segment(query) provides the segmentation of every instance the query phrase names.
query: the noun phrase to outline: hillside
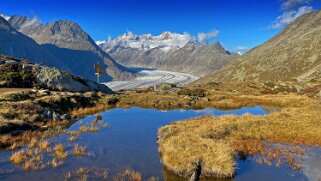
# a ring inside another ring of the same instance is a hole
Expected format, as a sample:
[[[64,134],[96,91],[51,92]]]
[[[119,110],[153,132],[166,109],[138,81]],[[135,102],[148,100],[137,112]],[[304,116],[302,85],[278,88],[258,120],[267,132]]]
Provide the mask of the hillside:
[[[50,61],[35,58],[28,55],[21,55],[18,53],[23,52],[23,48],[28,46],[22,46],[22,49],[14,52],[17,54],[8,54],[11,55],[29,59],[37,63],[41,63],[70,71],[74,73],[91,79],[95,79],[93,64],[97,62],[105,69],[107,70],[107,74],[103,74],[102,80],[107,81],[113,79],[127,79],[133,77],[133,72],[126,68],[118,64],[106,53],[99,48],[88,34],[76,23],[67,21],[59,21],[46,24],[42,24],[32,19],[21,16],[11,16],[8,21],[12,27],[25,35],[35,40],[37,44],[41,45],[41,49],[46,52],[49,52],[59,64],[52,65]],[[5,54],[7,52],[0,52]],[[64,65],[64,67],[60,66]]]
[[[0,18],[0,53],[8,55],[17,57],[28,58],[31,60],[41,64],[46,64],[50,66],[55,66],[67,71],[70,70],[67,66],[66,68],[63,64],[60,65],[59,61],[52,53],[48,51],[43,47],[39,45],[32,39],[22,34],[12,27],[10,25],[6,20],[1,17]]]
[[[102,84],[99,84],[93,81],[65,72],[55,68],[32,63],[27,60],[23,60],[3,55],[0,54],[0,88],[32,88],[34,87],[39,88],[43,88],[56,91],[84,92],[94,92],[113,93],[108,87]]]
[[[113,39],[109,40],[104,43],[100,44],[103,49],[121,64],[125,66],[138,67],[145,67],[173,71],[189,73],[200,76],[204,76],[212,73],[228,64],[239,56],[236,54],[231,54],[223,48],[219,42],[209,44],[198,39],[186,33],[182,34],[173,33],[169,32],[165,32],[158,36],[154,36],[147,34],[138,36],[131,32],[130,32]]]
[[[246,53],[246,54],[230,65],[214,74],[201,79],[200,82],[221,81],[247,81],[251,80],[258,81],[269,81],[273,82],[278,81],[287,81],[295,79],[302,80],[311,80],[316,78],[320,78],[321,72],[321,23],[321,10],[301,16],[298,18],[277,35],[263,44]]]

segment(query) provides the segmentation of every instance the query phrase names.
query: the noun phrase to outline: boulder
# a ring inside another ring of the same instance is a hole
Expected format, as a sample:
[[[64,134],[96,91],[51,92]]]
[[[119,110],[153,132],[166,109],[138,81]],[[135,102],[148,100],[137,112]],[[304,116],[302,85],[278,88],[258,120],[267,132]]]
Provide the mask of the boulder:
[[[71,120],[72,119],[72,115],[68,114],[63,114],[60,118],[64,120]]]
[[[22,64],[22,68],[23,70],[28,72],[32,72],[33,68],[33,65],[31,64]]]
[[[53,119],[53,112],[47,109],[44,109],[43,112],[44,117],[47,119]]]
[[[53,116],[52,117],[54,121],[60,121],[63,119],[61,119],[59,114],[55,112],[53,112]]]
[[[200,99],[207,102],[209,102],[209,99],[205,97],[204,97]]]
[[[8,64],[19,64],[19,62],[11,60],[6,60],[5,63]]]
[[[35,66],[36,83],[41,86],[44,87],[48,88],[52,90],[64,91],[77,92],[85,92],[100,91],[106,93],[112,93],[112,91],[106,86],[102,84],[95,83],[95,82],[78,77],[75,76],[66,72],[63,72],[55,68],[39,66],[37,66],[36,68]]]
[[[39,90],[38,93],[43,96],[45,96],[50,95],[50,91],[46,89],[42,90]]]

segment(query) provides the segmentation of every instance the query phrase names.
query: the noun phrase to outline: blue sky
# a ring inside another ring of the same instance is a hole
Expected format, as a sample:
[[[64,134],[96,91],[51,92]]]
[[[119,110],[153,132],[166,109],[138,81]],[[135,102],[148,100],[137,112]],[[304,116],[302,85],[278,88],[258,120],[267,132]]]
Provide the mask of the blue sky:
[[[57,0],[53,1],[49,0],[0,0],[0,13],[11,15],[17,14],[31,17],[35,16],[39,18],[42,23],[50,22],[63,19],[74,21],[81,25],[83,29],[89,33],[94,40],[103,40],[108,38],[108,36],[115,37],[129,30],[137,34],[152,33],[150,34],[157,35],[164,31],[170,31],[180,33],[187,32],[195,36],[202,32],[208,33],[212,31],[219,30],[219,35],[208,41],[220,41],[228,50],[236,51],[247,48],[252,48],[262,43],[280,31],[282,27],[293,19],[300,13],[304,13],[313,9],[315,10],[321,8],[321,2],[317,0],[209,0],[107,0]]]

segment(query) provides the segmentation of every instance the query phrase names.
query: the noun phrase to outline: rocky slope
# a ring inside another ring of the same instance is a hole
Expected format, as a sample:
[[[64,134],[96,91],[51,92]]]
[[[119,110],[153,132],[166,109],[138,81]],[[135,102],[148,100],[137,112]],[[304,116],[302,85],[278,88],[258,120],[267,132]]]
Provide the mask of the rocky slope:
[[[321,10],[301,16],[298,18],[277,35],[265,43],[251,50],[230,65],[214,74],[201,79],[200,82],[221,81],[247,81],[251,80],[258,81],[270,81],[270,82],[295,80],[302,82],[317,80],[321,77],[321,28]]]
[[[43,64],[47,63],[50,66],[55,66],[67,71],[69,70],[68,67],[64,66],[64,64],[60,64],[59,59],[56,58],[52,53],[48,51],[43,47],[39,45],[32,39],[26,36],[19,32],[10,25],[6,20],[1,17],[0,18],[0,53],[17,57],[29,58],[29,59],[38,63]]]
[[[54,64],[50,61],[42,58],[37,59],[29,55],[20,55],[18,54],[24,50],[17,50],[9,55],[17,56],[23,58],[27,58],[34,62],[41,63],[59,68],[91,79],[95,79],[93,64],[97,62],[105,69],[107,70],[107,74],[103,74],[102,80],[107,81],[113,79],[127,79],[133,77],[133,72],[127,68],[122,66],[117,63],[106,53],[99,48],[92,39],[78,24],[67,21],[59,21],[46,24],[42,24],[37,21],[36,20],[21,16],[11,16],[8,21],[12,27],[20,32],[19,35],[23,34],[35,40],[37,44],[39,44],[42,50],[50,53],[52,58],[58,63]],[[0,53],[7,54],[7,51],[0,51]],[[15,41],[14,45],[20,43]],[[6,37],[6,35],[2,35],[2,37]],[[22,46],[23,48],[28,46]]]
[[[102,84],[99,84],[90,80],[79,77],[66,72],[61,71],[55,68],[33,64],[28,61],[14,58],[2,55],[0,55],[0,87],[20,87],[27,88],[36,87],[48,89],[53,90],[63,91],[78,92],[95,92],[112,93],[112,91],[106,86]]]
[[[238,57],[238,55],[229,53],[218,42],[211,44],[209,44],[194,37],[187,33],[181,34],[165,32],[158,36],[154,36],[147,34],[139,36],[130,32],[113,39],[109,40],[104,43],[99,42],[101,47],[122,65],[134,67],[142,67],[155,68],[165,70],[189,73],[200,76],[203,76],[212,73],[228,64],[234,59]]]

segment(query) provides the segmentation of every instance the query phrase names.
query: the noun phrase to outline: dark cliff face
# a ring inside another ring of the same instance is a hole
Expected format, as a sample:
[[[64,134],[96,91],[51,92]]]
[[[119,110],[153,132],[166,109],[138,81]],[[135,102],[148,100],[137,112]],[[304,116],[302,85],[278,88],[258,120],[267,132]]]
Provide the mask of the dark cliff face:
[[[12,27],[13,27],[25,35],[33,39],[45,49],[55,55],[61,64],[69,68],[74,73],[91,79],[95,79],[95,71],[93,68],[93,64],[98,62],[107,73],[103,73],[102,81],[108,81],[112,79],[126,79],[131,78],[135,75],[127,68],[120,65],[116,62],[105,52],[100,49],[86,32],[76,23],[64,20],[65,21],[57,21],[52,23],[42,24],[36,20],[21,16],[13,16],[8,20]]]

